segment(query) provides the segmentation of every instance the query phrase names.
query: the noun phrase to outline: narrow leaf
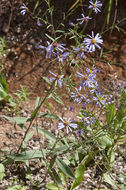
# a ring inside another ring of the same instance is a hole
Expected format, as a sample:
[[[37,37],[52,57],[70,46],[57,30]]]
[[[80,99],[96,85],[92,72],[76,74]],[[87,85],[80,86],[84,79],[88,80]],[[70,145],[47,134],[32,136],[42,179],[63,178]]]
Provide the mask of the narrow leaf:
[[[110,185],[116,187],[116,185],[114,181],[113,179],[112,181],[112,179],[109,175],[105,173],[104,175],[103,175],[106,182]]]
[[[56,137],[50,132],[44,129],[40,128],[38,128],[38,132],[42,134],[47,138],[52,141],[56,141]],[[33,127],[33,129],[37,129],[35,128]]]
[[[74,181],[70,190],[72,190],[79,185],[81,185],[79,184],[83,181],[83,177],[86,167],[85,169],[85,164],[80,164],[77,168],[75,172],[75,176],[77,180],[78,181]]]
[[[56,187],[58,186],[54,183],[49,183],[46,185],[46,189],[47,188],[50,190],[64,190],[64,189],[60,187]]]
[[[67,166],[65,162],[59,158],[58,159],[57,157],[56,162],[60,169],[64,174],[72,179],[77,181],[73,173],[73,171],[68,167],[70,166]]]
[[[4,176],[5,169],[3,164],[0,164],[0,180],[2,180]]]

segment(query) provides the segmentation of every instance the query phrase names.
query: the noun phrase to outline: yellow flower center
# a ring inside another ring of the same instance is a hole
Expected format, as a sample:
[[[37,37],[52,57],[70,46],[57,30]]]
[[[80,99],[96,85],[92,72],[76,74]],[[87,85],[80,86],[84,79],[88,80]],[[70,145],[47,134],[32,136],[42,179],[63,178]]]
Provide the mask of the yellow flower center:
[[[94,43],[95,45],[96,41],[93,37],[91,41],[93,45]]]
[[[93,6],[95,8],[98,6],[94,3]]]
[[[100,103],[102,99],[100,98],[98,98],[98,99]]]
[[[86,98],[85,100],[83,97],[82,102],[86,102]]]
[[[89,70],[90,75],[92,72],[92,70]]]
[[[60,76],[58,75],[55,77],[58,79],[60,79]]]
[[[25,8],[27,12],[29,9],[28,7]]]
[[[79,97],[81,97],[83,95],[79,93],[78,96]]]
[[[59,57],[62,58],[62,55],[60,53]]]
[[[82,52],[84,52],[84,49],[82,48],[79,50]]]
[[[64,123],[65,127],[66,126],[70,123],[66,121]]]

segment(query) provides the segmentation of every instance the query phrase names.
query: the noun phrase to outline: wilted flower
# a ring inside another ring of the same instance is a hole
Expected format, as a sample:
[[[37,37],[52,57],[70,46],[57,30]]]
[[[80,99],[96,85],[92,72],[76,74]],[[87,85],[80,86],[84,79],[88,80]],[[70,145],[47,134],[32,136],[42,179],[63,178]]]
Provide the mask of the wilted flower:
[[[91,19],[90,17],[86,16],[85,17],[83,13],[81,14],[82,18],[78,18],[77,21],[81,21],[80,24],[84,24],[82,23],[86,22]]]
[[[52,44],[54,49],[59,50],[61,52],[63,52],[65,50],[65,46],[64,48],[65,44],[63,44],[55,42]]]
[[[69,120],[64,120],[60,117],[59,117],[62,122],[63,123],[59,123],[58,126],[58,130],[65,128],[66,128],[67,132],[68,135],[69,131],[73,132],[72,131],[72,130],[77,128],[77,124],[72,122],[74,121],[69,118],[67,119]]]
[[[101,2],[96,0],[94,4],[93,0],[90,0],[89,3],[90,3],[89,7],[90,8],[88,9],[93,8],[94,12],[97,14],[99,12],[101,12],[101,9],[100,11],[102,4]]]
[[[83,42],[86,47],[89,51],[90,52],[94,52],[95,51],[95,47],[98,47],[96,48],[101,49],[101,47],[97,44],[102,44],[103,43],[103,39],[102,41],[100,34],[99,36],[99,33],[96,34],[96,36],[94,36],[94,32],[92,32],[92,36],[88,35],[86,35],[90,38],[84,38],[84,41]]]
[[[55,77],[51,77],[49,78],[50,82],[53,82],[55,79],[55,86],[56,86],[58,82],[59,87],[61,88],[63,83],[64,83],[62,79],[64,76],[65,75],[57,75],[50,71],[49,72]]]
[[[24,15],[25,15],[26,11],[28,11],[29,10],[27,6],[24,4],[20,7],[21,10],[21,14]]]

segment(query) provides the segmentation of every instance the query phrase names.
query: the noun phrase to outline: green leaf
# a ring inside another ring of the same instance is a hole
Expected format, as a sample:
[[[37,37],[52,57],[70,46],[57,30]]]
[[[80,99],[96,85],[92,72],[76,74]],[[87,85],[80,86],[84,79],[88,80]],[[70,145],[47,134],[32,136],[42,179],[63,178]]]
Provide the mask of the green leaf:
[[[48,100],[47,98],[45,102],[47,107],[50,112],[51,112],[51,108]]]
[[[55,101],[63,105],[64,105],[63,101],[61,100],[59,96],[55,93],[54,92],[51,96]]]
[[[20,185],[16,185],[14,186],[10,187],[6,190],[26,190],[26,188]]]
[[[50,132],[44,129],[40,128],[38,128],[38,132],[42,134],[47,138],[52,141],[56,141],[56,137]],[[33,127],[33,129],[37,129],[35,128]]]
[[[110,122],[111,124],[111,122],[114,118],[114,117],[116,114],[116,108],[114,104],[113,103],[111,104],[107,104],[107,111],[106,116],[108,125]]]
[[[64,190],[64,189],[60,187],[56,187],[58,186],[54,183],[49,183],[46,185],[46,189],[47,188],[50,190]]]
[[[61,145],[63,146],[59,146],[54,149],[54,153],[58,152],[59,153],[63,152],[69,149],[70,148],[66,145]]]
[[[4,87],[0,86],[0,101],[4,101],[2,100],[8,101],[10,97],[10,94],[9,96],[7,92],[6,94],[6,91],[2,88]]]
[[[80,164],[77,168],[75,172],[75,176],[77,180],[78,181],[74,181],[70,190],[72,190],[78,186],[83,180],[83,176],[86,168],[85,169],[85,164],[81,163],[83,164]]]
[[[29,120],[28,118],[22,117],[14,117],[4,116],[3,114],[3,117],[11,122],[16,124],[19,125],[23,124]]]
[[[54,177],[55,181],[58,185],[58,186],[62,187],[62,182],[59,176],[54,168],[51,169],[53,170],[51,170],[53,174],[53,179]]]
[[[56,161],[57,164],[60,169],[64,174],[72,179],[77,181],[77,180],[74,175],[73,172],[69,167],[69,166],[66,165],[64,161],[59,158],[57,158]]]
[[[9,90],[9,89],[6,82],[5,77],[4,79],[1,72],[0,74],[0,85],[7,94],[8,94]]]
[[[22,161],[38,158],[42,158],[42,152],[38,150],[30,150],[28,151],[23,152],[20,154],[13,154],[8,156],[8,159],[10,159],[14,161]],[[44,149],[42,150],[45,155],[47,151],[47,150]]]
[[[99,137],[97,139],[98,144],[100,148],[104,149],[108,147],[111,147],[112,145],[112,139],[111,139],[106,135]]]
[[[109,175],[105,173],[104,175],[103,175],[106,182],[110,185],[116,187],[116,185],[114,181],[113,179],[112,181],[112,179]]]
[[[49,79],[46,77],[42,77],[44,81],[45,80],[48,84],[51,84]]]
[[[25,143],[31,139],[33,137],[34,133],[33,131],[28,133],[27,134],[24,140],[25,142]]]
[[[2,180],[4,176],[5,169],[3,164],[0,164],[0,180]]]
[[[31,119],[35,118],[38,112],[38,110],[43,100],[43,98],[37,97],[36,99],[35,108],[32,114]]]
[[[56,41],[50,36],[46,33],[45,34],[51,41],[52,39],[52,42]]]
[[[47,113],[42,112],[44,113],[40,113],[39,116],[39,117],[43,117],[51,119],[59,119],[59,117],[57,115],[46,112]]]
[[[50,160],[49,169],[50,170],[51,170],[56,160],[57,156],[58,155],[54,155],[52,159]]]

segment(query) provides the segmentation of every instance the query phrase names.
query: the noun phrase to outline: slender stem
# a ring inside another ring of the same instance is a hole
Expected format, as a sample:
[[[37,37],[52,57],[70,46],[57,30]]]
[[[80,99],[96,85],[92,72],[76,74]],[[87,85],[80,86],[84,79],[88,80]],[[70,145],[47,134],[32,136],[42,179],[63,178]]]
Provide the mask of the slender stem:
[[[38,113],[42,105],[45,101],[46,99],[50,94],[52,90],[55,83],[55,80],[54,80],[49,90],[44,98],[40,103],[40,104],[37,108],[36,114],[33,116],[31,114],[31,120],[29,125],[26,131],[21,143],[17,151],[17,155],[20,151],[24,140],[25,140],[26,136],[30,129],[34,120],[36,117],[36,116]]]

